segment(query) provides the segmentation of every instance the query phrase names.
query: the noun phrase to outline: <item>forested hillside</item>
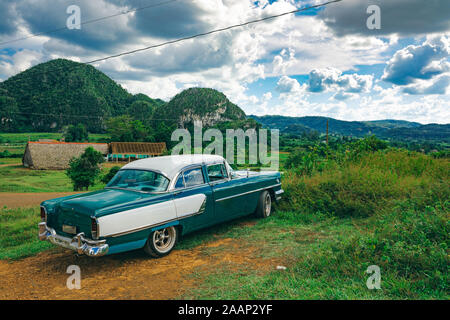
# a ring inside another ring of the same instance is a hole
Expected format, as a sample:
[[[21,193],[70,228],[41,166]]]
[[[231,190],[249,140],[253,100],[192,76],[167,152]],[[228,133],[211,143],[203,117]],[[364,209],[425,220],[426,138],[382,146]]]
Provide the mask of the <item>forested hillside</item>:
[[[57,59],[33,67],[8,79],[0,84],[0,114],[2,119],[0,130],[4,132],[44,132],[58,131],[65,125],[83,123],[90,132],[104,132],[104,120],[109,117],[124,114],[132,103],[138,100],[143,100],[149,102],[156,107],[164,102],[160,100],[154,100],[142,94],[133,96],[107,76],[92,66],[63,59]]]
[[[344,136],[363,137],[369,135],[375,135],[381,138],[393,140],[424,140],[431,141],[450,142],[450,125],[431,124],[425,125],[415,122],[411,122],[400,120],[357,121],[344,121],[331,118],[315,116],[297,117],[270,115],[260,117],[251,115],[250,117],[261,123],[263,125],[269,128],[278,128],[282,133],[293,134],[298,130],[298,134],[308,131],[316,131],[320,133],[326,133],[328,119],[329,131],[330,134],[336,134]]]
[[[160,99],[153,99],[141,93],[132,95],[103,73],[92,66],[63,59],[57,59],[35,66],[8,79],[0,84],[0,132],[59,132],[67,125],[83,124],[90,133],[108,132],[112,129],[118,129],[133,125],[135,133],[131,138],[137,140],[161,139],[161,134],[166,135],[167,128],[189,126],[196,120],[202,120],[204,127],[234,127],[239,124],[242,128],[257,127],[255,120],[248,120],[243,110],[228,100],[224,94],[216,90],[207,88],[193,88],[187,89],[178,94],[167,103]],[[130,139],[129,134],[121,138]],[[141,122],[129,124],[133,120]]]

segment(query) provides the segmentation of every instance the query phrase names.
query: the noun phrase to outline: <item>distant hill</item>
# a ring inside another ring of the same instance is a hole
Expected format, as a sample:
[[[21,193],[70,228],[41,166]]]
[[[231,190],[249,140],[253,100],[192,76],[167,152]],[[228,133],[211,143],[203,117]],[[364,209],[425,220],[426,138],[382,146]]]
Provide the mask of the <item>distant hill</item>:
[[[329,133],[347,136],[362,137],[373,134],[385,139],[404,140],[426,140],[433,141],[450,142],[450,124],[443,125],[435,124],[423,125],[419,123],[400,120],[357,121],[348,121],[338,120],[331,118],[314,116],[298,117],[279,116],[277,115],[260,117],[252,115],[248,117],[254,119],[266,127],[273,129],[279,129],[281,133],[295,134],[296,129],[299,135],[306,130],[315,130],[321,133],[326,133],[326,123],[328,118],[329,124]]]
[[[210,127],[220,123],[232,121],[246,121],[246,116],[243,110],[236,105],[229,101],[227,97],[222,93],[216,90],[208,88],[191,88],[183,91],[171,99],[168,103],[157,108],[153,117],[163,119],[168,119],[179,126],[184,127],[190,125],[196,120],[202,120],[203,127]]]
[[[142,94],[132,95],[103,73],[92,66],[63,59],[58,59],[37,65],[8,79],[0,84],[0,109],[2,120],[0,130],[5,131],[25,132],[38,131],[58,131],[64,125],[80,123],[85,124],[90,132],[100,132],[104,129],[103,120],[108,117],[120,115],[125,113],[127,109],[134,101],[142,99],[149,102],[156,107],[165,102],[161,100],[154,100]]]

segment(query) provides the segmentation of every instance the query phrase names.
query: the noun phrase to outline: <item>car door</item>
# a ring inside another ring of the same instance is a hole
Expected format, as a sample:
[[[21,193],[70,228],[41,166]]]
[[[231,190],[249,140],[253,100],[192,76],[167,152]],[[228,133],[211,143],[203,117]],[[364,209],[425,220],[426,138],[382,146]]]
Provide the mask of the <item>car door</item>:
[[[178,218],[183,219],[183,233],[191,232],[191,231],[205,227],[214,223],[214,208],[212,190],[211,186],[206,181],[202,166],[197,166],[188,168],[182,171],[178,176],[174,187],[173,194],[175,206]]]
[[[209,182],[212,188],[214,198],[215,214],[218,221],[226,221],[248,213],[246,212],[245,195],[239,195],[243,192],[242,184],[231,180],[224,164],[222,163],[209,165],[206,168]]]

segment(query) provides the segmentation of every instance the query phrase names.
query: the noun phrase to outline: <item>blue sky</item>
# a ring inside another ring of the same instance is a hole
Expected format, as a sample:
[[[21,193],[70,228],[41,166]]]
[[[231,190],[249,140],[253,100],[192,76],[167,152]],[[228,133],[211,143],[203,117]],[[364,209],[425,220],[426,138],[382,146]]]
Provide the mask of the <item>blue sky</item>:
[[[447,16],[450,11],[450,0],[427,0],[427,10],[423,10],[423,0],[344,0],[323,8],[284,17],[98,63],[94,65],[132,93],[144,93],[152,97],[167,100],[184,89],[194,86],[211,87],[221,91],[248,114],[278,114],[290,116],[320,115],[346,120],[402,119],[424,123],[448,123],[450,118],[450,20]],[[0,81],[37,64],[56,58],[65,58],[82,62],[264,17],[323,2],[319,0],[294,1],[286,0],[271,1],[223,0],[178,0],[151,8],[84,25],[78,30],[65,30],[0,45]],[[86,21],[165,1],[161,0],[80,0],[75,2],[67,0],[3,0],[0,4],[0,42],[5,42],[65,26],[69,16],[66,12],[68,6],[76,3],[81,9],[81,21]],[[375,3],[380,7],[381,29],[370,30],[366,25],[368,6]]]

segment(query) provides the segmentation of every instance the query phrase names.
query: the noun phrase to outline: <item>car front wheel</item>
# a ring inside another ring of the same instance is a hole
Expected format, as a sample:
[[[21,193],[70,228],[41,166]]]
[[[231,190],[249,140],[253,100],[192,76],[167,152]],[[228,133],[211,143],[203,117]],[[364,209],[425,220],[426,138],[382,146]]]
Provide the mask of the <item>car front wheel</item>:
[[[272,208],[272,201],[270,193],[267,191],[263,191],[260,195],[260,196],[257,207],[256,212],[257,217],[263,218],[267,218],[271,214]]]
[[[150,235],[144,247],[144,251],[151,256],[157,258],[165,256],[171,252],[175,245],[177,241],[178,237],[178,229],[172,226],[162,229],[153,231]]]

